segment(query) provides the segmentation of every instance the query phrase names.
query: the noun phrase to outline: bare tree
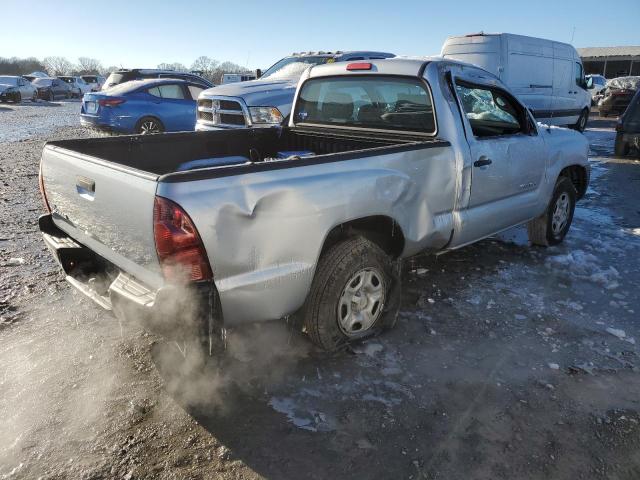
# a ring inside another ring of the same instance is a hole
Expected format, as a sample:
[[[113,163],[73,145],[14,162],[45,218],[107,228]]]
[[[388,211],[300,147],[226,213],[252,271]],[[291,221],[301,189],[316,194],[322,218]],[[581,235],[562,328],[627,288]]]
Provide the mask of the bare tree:
[[[74,70],[74,65],[70,61],[63,57],[54,56],[44,58],[43,63],[48,74],[52,76],[57,76],[70,74]]]
[[[78,57],[78,74],[96,74],[102,70],[102,66],[100,61],[96,59],[92,58],[84,57]]]
[[[107,76],[112,72],[119,70],[120,70],[120,67],[116,66],[109,66],[109,67],[101,69],[100,72],[102,75]]]
[[[192,63],[191,70],[196,73],[213,82],[214,80],[214,75],[219,64],[220,63],[216,60],[206,56],[200,56]]]

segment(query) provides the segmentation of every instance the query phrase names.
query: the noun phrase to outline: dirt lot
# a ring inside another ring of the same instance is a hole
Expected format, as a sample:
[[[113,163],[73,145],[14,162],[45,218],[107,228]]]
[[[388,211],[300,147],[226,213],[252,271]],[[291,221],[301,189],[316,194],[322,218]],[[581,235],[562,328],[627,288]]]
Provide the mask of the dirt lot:
[[[37,217],[43,211],[37,184],[38,159],[45,140],[91,135],[77,126],[55,128],[54,112],[67,108],[73,126],[74,107],[23,107],[42,110],[32,131],[21,126],[29,112],[20,107],[0,108],[0,132],[12,130],[0,147],[0,479],[38,478],[47,479],[149,478],[294,479],[356,478],[389,479],[640,479],[640,298],[640,160],[613,158],[613,122],[593,121],[587,135],[591,142],[592,182],[586,198],[580,202],[571,232],[562,246],[546,249],[529,247],[522,227],[441,257],[417,257],[406,262],[401,318],[393,331],[334,356],[323,355],[278,322],[232,335],[230,358],[223,364],[187,372],[176,347],[162,342],[135,325],[123,325],[70,289],[37,233]]]

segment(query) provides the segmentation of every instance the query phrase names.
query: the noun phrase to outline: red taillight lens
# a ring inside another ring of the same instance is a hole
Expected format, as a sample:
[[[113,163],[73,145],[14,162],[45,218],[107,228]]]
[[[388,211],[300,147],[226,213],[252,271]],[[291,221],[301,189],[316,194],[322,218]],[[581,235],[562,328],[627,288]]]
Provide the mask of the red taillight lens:
[[[47,213],[51,213],[51,209],[47,199],[44,187],[44,183],[42,171],[42,164],[40,164],[38,179],[39,181],[39,187],[41,194],[43,203]]]
[[[102,99],[98,100],[99,105],[102,106],[114,106],[119,105],[125,102],[127,100],[120,98],[111,98],[107,99]]]
[[[370,63],[363,62],[359,63],[351,63],[347,65],[346,69],[350,71],[361,70],[371,70],[372,68],[372,64]]]
[[[175,203],[162,197],[156,197],[154,204],[154,234],[157,254],[161,264],[164,276],[167,280],[178,283],[212,279],[212,274],[208,259],[199,235],[192,221],[183,209]]]

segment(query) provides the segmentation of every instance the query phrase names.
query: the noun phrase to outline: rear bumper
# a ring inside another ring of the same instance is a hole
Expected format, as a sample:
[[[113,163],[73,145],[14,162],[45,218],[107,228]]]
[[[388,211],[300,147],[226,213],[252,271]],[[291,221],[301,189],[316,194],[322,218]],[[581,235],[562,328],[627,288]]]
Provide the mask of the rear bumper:
[[[221,338],[223,324],[218,295],[213,282],[209,281],[193,283],[187,286],[167,285],[159,289],[155,290],[115,266],[88,248],[75,241],[53,223],[52,216],[50,214],[39,217],[39,226],[45,243],[65,273],[66,279],[72,286],[106,310],[112,311],[118,318],[128,322],[136,322],[152,332],[164,336],[169,339],[202,338]]]

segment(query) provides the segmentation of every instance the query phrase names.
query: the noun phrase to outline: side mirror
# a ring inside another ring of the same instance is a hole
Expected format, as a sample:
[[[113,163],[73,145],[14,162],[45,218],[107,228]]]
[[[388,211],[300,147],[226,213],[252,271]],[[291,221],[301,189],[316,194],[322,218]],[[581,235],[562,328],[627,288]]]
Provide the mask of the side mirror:
[[[594,88],[593,79],[594,78],[590,77],[586,79],[585,83],[586,89],[592,89]]]
[[[262,70],[258,68],[257,70],[256,68],[256,79],[257,79],[261,78],[262,74]]]

